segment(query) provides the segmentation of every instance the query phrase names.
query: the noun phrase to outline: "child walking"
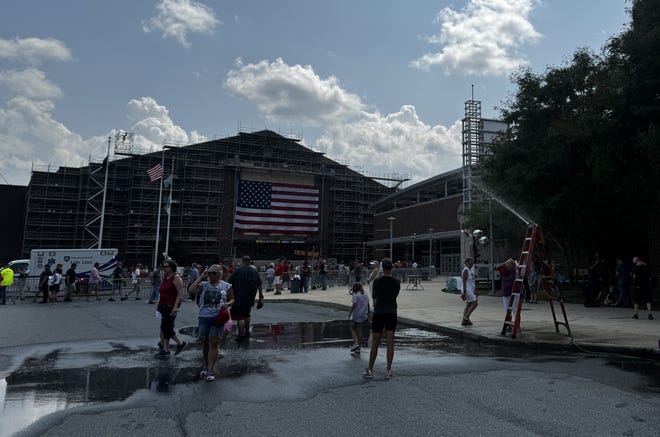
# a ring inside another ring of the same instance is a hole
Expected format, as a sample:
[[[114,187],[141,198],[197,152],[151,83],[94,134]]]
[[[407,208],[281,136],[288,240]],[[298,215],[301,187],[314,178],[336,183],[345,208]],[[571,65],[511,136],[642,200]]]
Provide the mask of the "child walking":
[[[369,301],[368,297],[364,292],[362,285],[357,281],[353,286],[349,293],[351,296],[352,306],[349,314],[349,318],[351,321],[351,329],[353,341],[354,342],[350,350],[351,354],[355,355],[360,353],[360,348],[362,343],[361,334],[361,324],[368,320],[369,312]]]

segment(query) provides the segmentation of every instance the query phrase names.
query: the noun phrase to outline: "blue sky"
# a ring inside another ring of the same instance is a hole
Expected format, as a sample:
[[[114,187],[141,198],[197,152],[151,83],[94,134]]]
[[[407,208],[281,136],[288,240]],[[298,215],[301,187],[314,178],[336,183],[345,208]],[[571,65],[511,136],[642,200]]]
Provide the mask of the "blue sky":
[[[558,66],[578,48],[587,46],[598,52],[609,37],[623,31],[629,19],[625,10],[631,4],[620,0],[458,0],[454,1],[336,0],[331,1],[301,0],[256,1],[130,0],[96,1],[4,0],[0,22],[0,183],[28,184],[32,164],[78,166],[105,156],[108,135],[117,129],[136,132],[136,144],[158,150],[165,141],[189,142],[266,128],[286,134],[302,135],[304,144],[367,173],[408,175],[416,181],[460,166],[460,120],[473,83],[485,117],[498,117],[496,109],[514,90],[508,75],[523,65],[541,73],[547,66]]]

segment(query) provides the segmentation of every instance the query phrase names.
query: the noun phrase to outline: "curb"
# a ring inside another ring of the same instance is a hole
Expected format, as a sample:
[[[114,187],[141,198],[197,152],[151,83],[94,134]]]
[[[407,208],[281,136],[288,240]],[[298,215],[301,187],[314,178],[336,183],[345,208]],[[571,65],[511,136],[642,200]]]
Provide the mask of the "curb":
[[[452,327],[440,325],[399,316],[398,320],[405,324],[417,326],[425,329],[457,337],[463,340],[467,340],[486,345],[497,345],[530,349],[539,352],[562,352],[596,354],[612,354],[652,360],[660,362],[660,350],[648,348],[589,343],[578,343],[567,337],[567,343],[559,343],[539,341],[529,341],[514,339],[509,337],[497,335],[490,336],[466,331]],[[285,298],[287,299],[272,300],[271,303],[295,303],[322,307],[340,310],[349,310],[351,306],[338,303],[295,298]]]

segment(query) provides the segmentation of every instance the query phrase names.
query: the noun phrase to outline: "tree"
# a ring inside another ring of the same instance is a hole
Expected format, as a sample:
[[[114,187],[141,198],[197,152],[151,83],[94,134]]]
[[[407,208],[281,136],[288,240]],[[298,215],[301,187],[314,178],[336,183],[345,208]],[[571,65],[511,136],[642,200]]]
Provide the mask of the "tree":
[[[599,251],[612,260],[616,254],[640,253],[640,248],[645,247],[648,226],[649,210],[656,210],[658,205],[659,151],[656,124],[660,118],[660,86],[658,56],[660,52],[660,5],[658,0],[638,0],[633,2],[631,13],[633,20],[630,28],[610,40],[600,56],[585,49],[577,50],[565,66],[551,67],[539,75],[529,70],[521,70],[511,78],[518,88],[504,105],[501,116],[511,125],[507,133],[492,146],[492,155],[483,161],[484,182],[500,196],[519,207],[537,222],[549,230],[565,250],[569,262],[574,264],[581,254]]]

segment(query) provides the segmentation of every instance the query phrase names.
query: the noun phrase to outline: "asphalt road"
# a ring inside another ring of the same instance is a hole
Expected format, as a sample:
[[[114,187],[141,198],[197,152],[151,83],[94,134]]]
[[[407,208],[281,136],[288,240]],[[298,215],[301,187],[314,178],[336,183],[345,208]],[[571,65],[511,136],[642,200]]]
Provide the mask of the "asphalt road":
[[[359,358],[350,355],[345,311],[293,304],[272,304],[255,315],[256,326],[248,348],[229,341],[217,368],[218,379],[214,382],[198,381],[200,346],[194,343],[179,356],[163,360],[156,359],[154,320],[111,322],[117,315],[92,306],[23,309],[26,315],[35,310],[68,327],[65,313],[72,311],[82,320],[101,320],[98,327],[75,331],[66,340],[58,326],[42,334],[16,331],[19,339],[0,349],[0,435],[36,436],[192,436],[221,435],[273,436],[432,435],[477,436],[481,435],[560,436],[652,436],[660,429],[660,369],[657,363],[617,356],[549,355],[459,341],[435,332],[400,326],[393,369],[395,378],[385,381],[384,349],[380,350],[373,381],[361,377],[367,361],[366,348]],[[193,336],[194,309],[190,308],[181,318],[178,328]],[[154,307],[134,303],[117,308],[130,313],[148,314]],[[18,341],[31,335],[39,341]]]

